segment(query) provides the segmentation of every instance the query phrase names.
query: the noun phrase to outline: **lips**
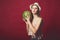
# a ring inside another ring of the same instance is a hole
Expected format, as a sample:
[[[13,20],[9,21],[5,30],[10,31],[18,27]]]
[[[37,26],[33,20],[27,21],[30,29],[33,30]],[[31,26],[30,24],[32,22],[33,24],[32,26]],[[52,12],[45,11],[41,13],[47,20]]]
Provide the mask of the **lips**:
[[[35,10],[32,11],[35,12]]]

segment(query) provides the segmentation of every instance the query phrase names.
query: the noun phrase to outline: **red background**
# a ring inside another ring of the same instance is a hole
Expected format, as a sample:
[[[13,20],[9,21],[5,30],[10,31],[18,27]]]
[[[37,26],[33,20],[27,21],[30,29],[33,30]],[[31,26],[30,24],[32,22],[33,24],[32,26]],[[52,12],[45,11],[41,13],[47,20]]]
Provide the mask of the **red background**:
[[[24,10],[29,10],[29,5],[35,2],[38,2],[41,6],[42,9],[41,14],[42,17],[44,22],[43,28],[42,28],[44,36],[44,40],[59,40],[60,36],[60,1],[58,0],[0,0],[0,40],[29,40],[29,38],[28,38],[25,26],[25,24],[22,19],[22,14]]]

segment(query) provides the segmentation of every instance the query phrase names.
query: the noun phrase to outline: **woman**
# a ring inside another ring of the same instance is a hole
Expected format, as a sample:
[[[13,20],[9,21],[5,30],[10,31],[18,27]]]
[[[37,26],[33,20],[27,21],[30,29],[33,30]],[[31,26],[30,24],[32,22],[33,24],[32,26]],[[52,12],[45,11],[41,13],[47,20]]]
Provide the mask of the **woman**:
[[[23,19],[26,24],[27,32],[29,37],[30,35],[31,39],[32,40],[41,40],[42,39],[41,34],[41,29],[40,31],[42,20],[42,19],[39,14],[41,13],[39,13],[41,10],[41,8],[38,3],[35,3],[33,4],[30,5],[31,14],[32,12],[31,16],[27,17],[25,22],[25,19]]]

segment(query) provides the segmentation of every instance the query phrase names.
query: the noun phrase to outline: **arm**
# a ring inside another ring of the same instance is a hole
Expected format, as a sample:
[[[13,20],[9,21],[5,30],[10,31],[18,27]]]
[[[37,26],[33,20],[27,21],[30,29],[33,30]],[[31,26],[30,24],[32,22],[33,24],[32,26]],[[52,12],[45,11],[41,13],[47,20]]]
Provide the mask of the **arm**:
[[[28,25],[29,26],[26,20],[23,18],[23,20],[26,24],[27,34],[28,32],[28,27],[29,29]]]
[[[42,19],[38,20],[38,21],[36,25],[36,27],[32,25],[30,21],[28,19],[27,21],[31,30],[34,32],[32,33],[36,33],[36,32],[38,29],[41,23]]]
[[[29,26],[30,25],[26,24],[27,34],[29,31]]]

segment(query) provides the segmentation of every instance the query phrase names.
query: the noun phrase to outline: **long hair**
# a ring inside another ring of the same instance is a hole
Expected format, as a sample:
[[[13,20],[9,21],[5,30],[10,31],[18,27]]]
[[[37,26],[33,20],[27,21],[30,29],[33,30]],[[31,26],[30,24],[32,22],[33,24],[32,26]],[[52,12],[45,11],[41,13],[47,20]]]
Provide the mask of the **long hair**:
[[[39,18],[40,17],[40,13],[38,5],[37,7],[38,9],[36,14]],[[31,11],[30,22],[32,23],[34,17],[33,16],[32,12]]]

